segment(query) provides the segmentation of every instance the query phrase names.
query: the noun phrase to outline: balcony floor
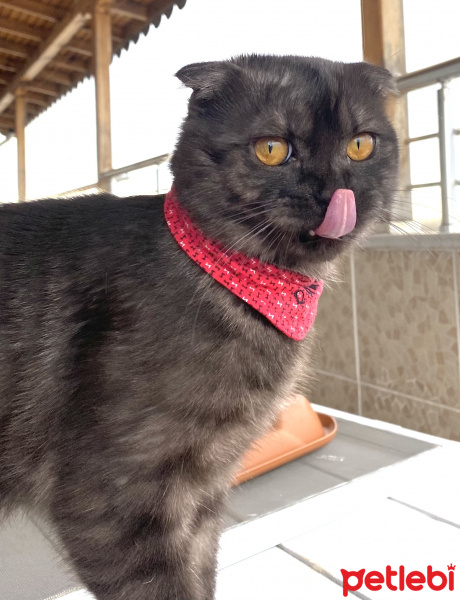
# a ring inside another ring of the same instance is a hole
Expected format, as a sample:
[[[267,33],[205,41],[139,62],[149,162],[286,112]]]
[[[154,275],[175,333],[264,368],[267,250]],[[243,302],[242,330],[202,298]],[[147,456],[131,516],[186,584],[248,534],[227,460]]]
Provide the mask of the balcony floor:
[[[448,564],[460,565],[460,444],[314,405],[315,410],[335,415],[339,424],[337,436],[331,443],[314,452],[236,488],[233,493],[221,542],[217,600],[266,600],[319,598],[329,600],[343,598],[341,569],[385,572],[386,564],[397,570],[402,564],[407,572],[415,570],[426,572],[427,565],[446,573]],[[0,599],[17,600],[89,600],[93,597],[79,587],[63,564],[46,526],[33,517],[17,516],[0,528]],[[394,591],[391,598],[454,598],[447,590],[436,592],[424,586],[423,591]],[[350,592],[350,596],[365,599],[380,599],[386,591],[370,591],[363,586],[359,591]],[[460,595],[460,577],[454,588]]]

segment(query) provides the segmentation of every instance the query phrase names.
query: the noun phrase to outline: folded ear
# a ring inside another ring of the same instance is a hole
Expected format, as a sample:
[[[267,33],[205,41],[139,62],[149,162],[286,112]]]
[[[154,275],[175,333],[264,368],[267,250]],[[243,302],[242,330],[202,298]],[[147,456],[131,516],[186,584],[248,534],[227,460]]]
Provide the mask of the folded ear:
[[[225,81],[229,75],[240,68],[236,65],[228,61],[211,61],[191,64],[184,67],[177,72],[176,76],[186,87],[190,87],[201,98],[206,99],[211,97],[222,89]]]
[[[358,75],[366,78],[374,91],[381,96],[386,97],[390,94],[398,94],[398,90],[396,85],[396,81],[392,74],[386,69],[382,67],[373,65],[365,62],[355,63],[351,66],[358,70]]]

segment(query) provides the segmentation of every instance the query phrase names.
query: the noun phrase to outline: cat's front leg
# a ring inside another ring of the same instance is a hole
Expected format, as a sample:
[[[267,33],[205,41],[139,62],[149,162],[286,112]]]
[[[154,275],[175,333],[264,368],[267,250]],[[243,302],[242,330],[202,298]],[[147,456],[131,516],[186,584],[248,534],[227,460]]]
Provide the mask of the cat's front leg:
[[[206,599],[214,598],[216,584],[217,562],[217,556],[219,545],[219,539],[222,532],[224,509],[230,484],[216,489],[203,491],[203,495],[200,501],[200,507],[194,521],[190,556],[192,569],[198,579],[200,587]]]
[[[196,487],[173,474],[156,481],[137,477],[127,481],[127,476],[119,473],[110,480],[102,469],[99,481],[91,477],[73,474],[61,479],[52,512],[58,531],[78,575],[87,588],[100,600],[213,600],[215,584],[215,557],[218,534],[218,520],[214,504],[207,507],[205,497],[198,499]]]

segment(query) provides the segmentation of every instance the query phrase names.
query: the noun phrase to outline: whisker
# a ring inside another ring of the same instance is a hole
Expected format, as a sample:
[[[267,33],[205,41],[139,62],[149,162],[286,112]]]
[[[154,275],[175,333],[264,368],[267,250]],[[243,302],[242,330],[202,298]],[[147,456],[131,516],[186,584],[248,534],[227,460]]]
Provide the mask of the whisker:
[[[274,252],[274,257],[276,258],[277,253],[279,248],[283,241],[286,236],[287,231],[286,233],[285,231],[280,233],[282,233],[282,234]]]
[[[389,220],[393,223],[401,222],[404,225],[406,225],[416,232],[420,234],[428,234],[430,235],[435,234],[440,232],[427,225],[413,219],[406,219],[399,221]],[[385,212],[386,212],[391,216],[393,216],[392,210],[387,209],[380,209]]]
[[[286,262],[287,261],[288,251],[292,242],[294,232],[291,232],[289,236],[289,238],[285,247],[284,261]]]
[[[383,217],[382,218],[385,222],[389,224],[390,228],[392,228],[404,235],[409,239],[414,246],[419,247],[428,252],[434,256],[434,253],[425,245],[422,242],[419,238],[416,238],[400,227],[396,225]]]

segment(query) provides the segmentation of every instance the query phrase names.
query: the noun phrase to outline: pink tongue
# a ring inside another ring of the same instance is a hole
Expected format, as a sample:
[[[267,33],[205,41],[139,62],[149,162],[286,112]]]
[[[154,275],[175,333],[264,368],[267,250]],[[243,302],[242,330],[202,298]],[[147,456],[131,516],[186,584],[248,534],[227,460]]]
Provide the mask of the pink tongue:
[[[353,191],[348,189],[338,189],[333,194],[327,209],[325,217],[321,225],[315,231],[316,234],[322,237],[336,239],[350,232],[354,229],[356,222],[356,205]]]

